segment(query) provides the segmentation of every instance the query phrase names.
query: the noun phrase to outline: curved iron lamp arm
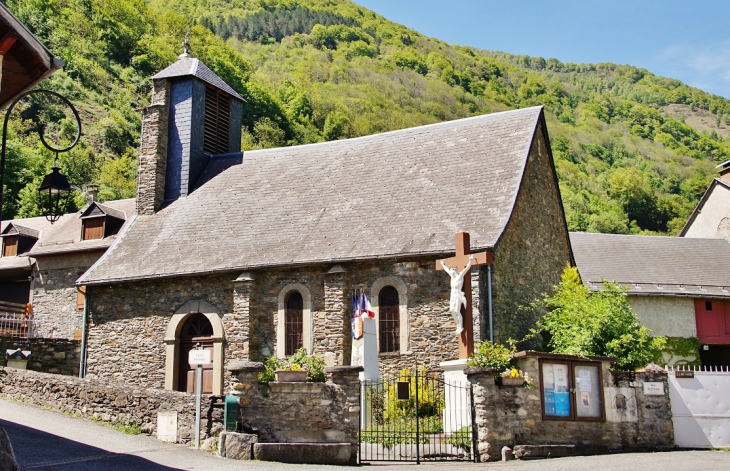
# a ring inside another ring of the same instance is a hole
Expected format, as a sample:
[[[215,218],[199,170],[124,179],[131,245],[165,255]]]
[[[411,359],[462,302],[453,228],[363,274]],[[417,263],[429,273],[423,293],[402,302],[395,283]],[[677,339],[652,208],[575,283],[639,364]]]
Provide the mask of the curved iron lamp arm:
[[[56,153],[56,159],[59,152],[66,152],[73,148],[79,141],[81,132],[81,121],[78,112],[69,100],[60,94],[54,91],[42,89],[28,91],[18,96],[9,106],[5,114],[2,133],[2,144],[0,156],[0,223],[2,220],[3,196],[4,177],[5,173],[7,128],[10,115],[15,106],[19,101],[27,96],[35,94],[49,94],[61,99],[72,111],[77,123],[77,130],[75,138],[69,146],[61,149],[57,149],[48,144],[44,137],[44,133],[45,125],[42,124],[38,130],[39,137],[43,145],[48,149]]]

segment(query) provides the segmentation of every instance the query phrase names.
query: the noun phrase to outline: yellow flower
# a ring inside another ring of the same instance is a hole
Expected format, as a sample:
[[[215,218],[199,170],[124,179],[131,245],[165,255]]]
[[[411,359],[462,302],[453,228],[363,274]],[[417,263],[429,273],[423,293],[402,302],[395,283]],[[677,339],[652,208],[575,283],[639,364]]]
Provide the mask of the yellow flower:
[[[298,364],[292,364],[291,367],[291,371],[300,371],[301,369],[300,365]]]

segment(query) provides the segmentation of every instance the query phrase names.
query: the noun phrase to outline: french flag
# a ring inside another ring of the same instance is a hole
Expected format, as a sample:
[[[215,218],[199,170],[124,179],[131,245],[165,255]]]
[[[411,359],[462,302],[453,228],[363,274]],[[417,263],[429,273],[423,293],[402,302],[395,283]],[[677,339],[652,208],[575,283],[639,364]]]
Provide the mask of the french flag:
[[[362,293],[359,307],[360,311],[360,317],[365,318],[369,318],[373,319],[375,316],[370,302],[365,293]]]

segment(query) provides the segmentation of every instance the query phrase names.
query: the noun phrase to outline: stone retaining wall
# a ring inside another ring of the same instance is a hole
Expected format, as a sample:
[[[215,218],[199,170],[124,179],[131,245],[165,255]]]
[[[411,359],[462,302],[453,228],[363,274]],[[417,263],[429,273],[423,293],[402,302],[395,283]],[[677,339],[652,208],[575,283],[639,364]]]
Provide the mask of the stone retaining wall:
[[[195,395],[186,393],[152,389],[144,389],[87,378],[83,379],[4,367],[0,373],[0,394],[7,398],[26,402],[70,414],[114,424],[125,425],[132,423],[138,425],[143,433],[155,435],[157,430],[157,411],[176,411],[178,415],[178,441],[187,442],[194,439],[195,407]],[[201,437],[205,438],[210,434],[220,430],[221,410],[212,408],[210,396],[203,396]]]
[[[263,364],[254,362],[242,362],[229,366],[229,371],[238,378],[238,383],[234,385],[235,394],[239,397],[238,402],[239,406],[238,417],[245,429],[249,427],[260,431],[258,441],[266,443],[351,443],[351,453],[350,464],[357,464],[360,386],[358,375],[363,367],[353,366],[329,367],[325,370],[328,381],[324,383],[259,383],[257,379],[258,373],[264,369]]]
[[[79,370],[80,341],[76,340],[40,338],[29,338],[25,339],[4,337],[0,337],[0,366],[6,366],[4,355],[6,349],[19,349],[32,352],[27,366],[28,370],[71,376],[78,376]]]
[[[480,455],[483,461],[500,459],[502,446],[513,448],[517,445],[563,445],[600,446],[609,451],[652,450],[673,448],[674,436],[667,378],[667,374],[661,370],[630,373],[612,374],[609,369],[611,363],[607,361],[596,362],[601,368],[605,418],[593,421],[544,419],[542,415],[542,403],[539,370],[539,358],[551,355],[529,352],[514,360],[522,370],[535,380],[531,388],[502,386],[495,383],[495,369],[465,369],[469,381],[473,383]],[[664,395],[645,395],[643,388],[645,382],[660,383],[664,385]],[[553,355],[551,359],[558,357],[568,359],[567,355]],[[578,357],[573,357],[573,361],[587,361]]]

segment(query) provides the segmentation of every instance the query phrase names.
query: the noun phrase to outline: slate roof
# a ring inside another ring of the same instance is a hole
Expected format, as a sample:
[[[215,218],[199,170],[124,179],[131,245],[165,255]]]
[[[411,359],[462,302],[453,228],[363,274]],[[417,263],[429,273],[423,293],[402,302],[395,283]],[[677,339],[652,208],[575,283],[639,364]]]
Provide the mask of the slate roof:
[[[11,224],[16,227],[21,226],[38,234],[38,240],[28,252],[16,256],[0,257],[0,270],[15,268],[23,266],[29,266],[30,262],[27,257],[57,255],[92,250],[103,250],[108,248],[118,235],[94,240],[81,241],[82,223],[80,216],[86,207],[78,212],[64,215],[53,225],[48,222],[45,217],[40,217],[17,219],[9,221],[2,221],[2,232]],[[114,208],[115,214],[126,216],[125,226],[136,212],[135,198],[105,202],[104,207]],[[126,227],[122,226],[120,232]]]
[[[154,75],[151,79],[173,78],[187,76],[193,76],[223,91],[244,102],[246,101],[233,89],[202,62],[199,59],[189,56],[182,55],[176,62]]]
[[[81,212],[80,218],[87,218],[104,216],[108,216],[113,217],[120,220],[125,220],[126,218],[124,211],[118,210],[110,206],[97,202],[95,202],[89,205],[88,205],[86,209]],[[102,214],[93,214],[93,206],[99,209]]]
[[[542,114],[541,106],[520,110],[503,112],[352,139],[292,147],[252,151],[213,157],[192,193],[169,204],[154,215],[139,215],[107,253],[78,281],[89,284],[221,271],[429,254],[448,254],[454,251],[454,234],[461,230],[470,232],[472,248],[494,248],[511,214],[535,131]]]
[[[11,221],[5,228],[2,232],[3,235],[16,235],[28,237],[37,239],[40,233],[37,230],[25,227]]]
[[[577,266],[584,284],[594,288],[600,287],[602,278],[629,287],[628,294],[645,295],[660,295],[702,297],[730,297],[730,243],[725,239],[714,239],[583,233],[570,232],[570,238]]]

